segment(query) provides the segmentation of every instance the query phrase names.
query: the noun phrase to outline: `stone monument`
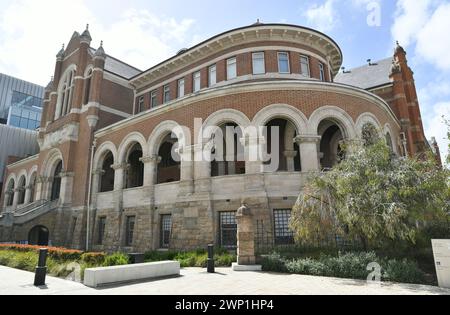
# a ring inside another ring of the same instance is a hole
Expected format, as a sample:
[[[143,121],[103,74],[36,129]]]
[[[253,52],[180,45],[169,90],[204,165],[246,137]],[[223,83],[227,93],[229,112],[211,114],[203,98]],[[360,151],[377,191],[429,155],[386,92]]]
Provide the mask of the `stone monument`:
[[[253,216],[251,210],[247,205],[243,204],[241,208],[238,209],[236,217],[237,221],[237,233],[238,247],[237,252],[238,258],[238,262],[232,265],[233,271],[262,271],[262,266],[256,265],[255,246],[255,234],[254,229]]]

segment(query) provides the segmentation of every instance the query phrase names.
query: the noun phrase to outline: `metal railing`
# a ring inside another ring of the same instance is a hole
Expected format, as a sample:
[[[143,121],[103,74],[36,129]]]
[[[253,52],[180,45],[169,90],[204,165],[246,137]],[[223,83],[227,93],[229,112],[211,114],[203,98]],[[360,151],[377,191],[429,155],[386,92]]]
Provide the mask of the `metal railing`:
[[[14,213],[15,216],[19,216],[36,210],[50,202],[46,200],[39,200],[41,201],[37,201],[22,207],[18,207]]]

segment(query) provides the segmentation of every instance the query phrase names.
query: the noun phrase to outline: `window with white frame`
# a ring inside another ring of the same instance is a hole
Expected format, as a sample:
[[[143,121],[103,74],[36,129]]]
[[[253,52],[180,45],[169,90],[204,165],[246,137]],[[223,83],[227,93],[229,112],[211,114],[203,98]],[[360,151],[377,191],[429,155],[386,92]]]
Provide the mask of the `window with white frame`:
[[[61,80],[62,84],[61,88],[59,92],[57,104],[57,108],[55,114],[55,119],[65,116],[70,113],[72,103],[75,78],[75,70],[72,70],[65,75]]]
[[[309,57],[305,56],[301,56],[300,59],[301,70],[301,74],[306,77],[310,77],[310,64]]]
[[[157,90],[155,90],[151,92],[151,108],[154,108],[158,106],[157,95]]]
[[[209,82],[209,87],[214,86],[217,82],[217,69],[216,65],[213,65],[209,67]]]
[[[290,73],[289,57],[289,53],[287,52],[279,52],[278,55],[278,65],[279,73]]]
[[[178,81],[178,98],[181,98],[185,96],[185,80],[184,78],[179,80]]]
[[[144,96],[140,96],[138,100],[138,104],[137,113],[141,113],[144,109]]]
[[[235,58],[231,58],[227,60],[227,80],[229,80],[233,79],[237,77],[237,59]]]
[[[165,85],[164,88],[164,95],[163,99],[164,103],[166,103],[170,102],[171,99],[170,94],[170,87],[169,85]]]
[[[197,92],[200,91],[201,87],[201,73],[200,71],[193,74],[193,92]]]
[[[321,81],[325,81],[325,74],[324,65],[321,63],[319,63],[320,79]]]
[[[266,73],[265,68],[265,56],[264,52],[258,52],[252,54],[253,74],[257,75],[258,74],[264,74]]]

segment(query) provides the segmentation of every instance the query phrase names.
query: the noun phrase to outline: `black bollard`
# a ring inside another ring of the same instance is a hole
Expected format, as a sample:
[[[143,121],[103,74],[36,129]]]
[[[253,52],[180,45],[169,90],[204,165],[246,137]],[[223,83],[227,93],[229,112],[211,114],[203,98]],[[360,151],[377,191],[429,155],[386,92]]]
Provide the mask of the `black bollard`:
[[[34,286],[43,286],[45,285],[47,269],[46,264],[47,259],[48,249],[40,249],[39,252],[39,258],[38,265],[36,268],[34,284]]]
[[[207,268],[207,272],[210,273],[215,273],[215,269],[214,252],[214,245],[210,244],[209,246],[208,244],[208,253]]]

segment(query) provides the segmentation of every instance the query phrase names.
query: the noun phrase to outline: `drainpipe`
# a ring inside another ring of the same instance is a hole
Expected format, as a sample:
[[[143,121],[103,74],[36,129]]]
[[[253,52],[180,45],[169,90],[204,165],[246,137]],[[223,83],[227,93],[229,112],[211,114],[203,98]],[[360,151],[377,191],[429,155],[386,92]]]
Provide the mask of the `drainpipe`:
[[[89,241],[90,235],[90,226],[91,198],[92,184],[93,166],[93,162],[94,154],[97,144],[97,139],[94,138],[94,140],[91,149],[90,159],[89,163],[90,167],[89,174],[88,193],[87,202],[87,217],[86,238],[86,251],[89,251],[90,239]]]

